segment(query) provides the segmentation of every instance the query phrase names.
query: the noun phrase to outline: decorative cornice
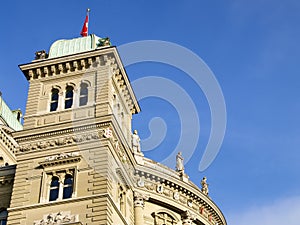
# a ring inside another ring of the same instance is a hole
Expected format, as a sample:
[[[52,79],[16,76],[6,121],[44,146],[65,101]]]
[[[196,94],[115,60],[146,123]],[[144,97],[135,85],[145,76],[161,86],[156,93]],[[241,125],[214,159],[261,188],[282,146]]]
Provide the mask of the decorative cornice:
[[[15,139],[18,143],[26,141],[37,140],[42,139],[40,138],[45,138],[53,136],[60,136],[65,134],[81,132],[82,131],[94,130],[100,128],[107,127],[105,126],[110,126],[111,123],[107,122],[105,122],[103,123],[93,124],[89,125],[79,126],[74,128],[62,129],[58,131],[54,131],[46,132],[38,134],[32,135],[27,135],[24,137],[16,137]]]
[[[79,132],[77,133],[74,131],[77,129],[72,129],[65,131],[60,131],[65,134],[67,133],[72,134],[67,136],[54,138],[49,140],[41,141],[38,138],[38,141],[29,143],[29,144],[20,145],[16,153],[23,153],[27,152],[44,150],[48,149],[62,146],[66,146],[75,144],[79,144],[87,142],[94,140],[98,140],[102,138],[109,139],[111,139],[105,135],[107,131],[107,127],[103,129],[94,129],[88,133]],[[56,136],[60,132],[59,132],[55,132]]]
[[[115,47],[110,47],[108,48],[100,49],[92,51],[57,58],[49,59],[44,60],[22,65],[19,66],[22,71],[27,79],[28,80],[42,79],[47,77],[68,75],[69,74],[84,73],[88,71],[95,71],[101,66],[109,66],[111,74],[113,79],[117,85],[129,109],[132,114],[137,113],[140,111],[139,105],[138,105],[122,64]]]
[[[224,224],[221,211],[216,211],[214,206],[211,206],[214,202],[207,202],[201,191],[197,193],[180,185],[180,181],[176,183],[172,181],[162,177],[139,170],[135,171],[137,185],[139,188],[144,189],[148,191],[163,195],[163,196],[178,202],[184,206],[189,208],[208,221],[212,221],[216,222],[220,225]]]

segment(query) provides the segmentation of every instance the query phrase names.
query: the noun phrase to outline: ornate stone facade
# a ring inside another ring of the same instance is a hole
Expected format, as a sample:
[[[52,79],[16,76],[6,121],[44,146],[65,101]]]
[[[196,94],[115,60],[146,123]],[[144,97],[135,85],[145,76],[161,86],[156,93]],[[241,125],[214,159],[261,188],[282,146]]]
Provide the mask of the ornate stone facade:
[[[80,39],[81,43],[90,41],[94,47],[88,51],[82,51],[59,56],[48,54],[44,51],[37,52],[35,61],[19,66],[30,84],[23,130],[15,131],[6,125],[6,129],[0,129],[0,156],[12,165],[0,170],[0,212],[7,220],[7,224],[33,224],[38,225],[53,224],[92,224],[143,225],[147,224],[160,225],[187,225],[191,224],[212,225],[226,225],[225,219],[221,211],[208,195],[207,183],[202,183],[202,190],[189,180],[183,165],[183,157],[178,154],[176,171],[144,157],[137,131],[132,132],[131,121],[133,114],[138,113],[140,109],[118,54],[116,47],[111,46],[108,39],[103,39],[106,44],[101,45],[91,36]],[[76,45],[78,39],[66,42],[62,40],[55,46]],[[4,191],[9,197],[4,199]]]

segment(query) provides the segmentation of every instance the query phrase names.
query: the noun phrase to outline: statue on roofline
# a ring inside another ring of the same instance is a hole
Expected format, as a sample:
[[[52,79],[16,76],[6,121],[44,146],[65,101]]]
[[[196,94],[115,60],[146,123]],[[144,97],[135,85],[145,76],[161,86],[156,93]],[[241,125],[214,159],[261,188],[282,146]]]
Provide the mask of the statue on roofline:
[[[201,187],[202,185],[201,191],[206,195],[208,195],[209,190],[208,189],[207,179],[208,178],[204,177],[203,178],[201,181]]]
[[[98,40],[97,47],[107,46],[111,46],[110,38],[108,37],[104,37],[106,38],[101,38]]]
[[[183,162],[184,158],[182,156],[182,152],[178,152],[178,154],[176,156],[176,171],[179,172],[184,172],[184,166]]]
[[[133,134],[132,135],[132,149],[134,153],[141,153],[140,140],[140,138],[138,134],[137,130],[134,130]]]

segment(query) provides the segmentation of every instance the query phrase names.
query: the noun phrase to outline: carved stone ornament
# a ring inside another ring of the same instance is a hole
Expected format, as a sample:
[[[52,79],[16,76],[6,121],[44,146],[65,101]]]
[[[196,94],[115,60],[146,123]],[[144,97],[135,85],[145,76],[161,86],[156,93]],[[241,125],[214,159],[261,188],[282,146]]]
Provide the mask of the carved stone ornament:
[[[48,55],[45,50],[43,50],[35,52],[35,57],[36,61],[38,59],[44,59],[48,58]]]
[[[114,135],[112,135],[112,131],[109,127],[103,130],[103,136],[106,138],[110,138]]]
[[[157,190],[158,193],[163,193],[164,188],[163,187],[162,185],[158,185],[156,190]]]
[[[196,218],[196,215],[191,212],[192,211],[187,210],[181,215],[182,219],[183,225],[187,225],[192,224],[192,220],[193,222]]]
[[[79,153],[61,153],[53,156],[49,156],[45,158],[45,161],[50,161],[63,159],[72,157],[79,156]]]
[[[76,163],[80,161],[81,159],[81,155],[80,157],[79,153],[62,153],[52,156],[50,156],[46,157],[44,161],[39,163],[41,164],[40,165],[44,167],[53,166],[59,164],[72,163]]]
[[[144,182],[143,178],[140,178],[137,183],[137,186],[140,187],[144,187],[145,186],[145,182]]]
[[[43,216],[43,219],[36,221],[34,221],[33,225],[50,225],[63,224],[67,224],[71,223],[78,222],[78,215],[71,215],[69,211],[67,212],[63,212],[53,213],[47,214]]]
[[[144,201],[149,199],[149,196],[135,191],[134,194],[134,207],[142,207],[143,209],[144,205]]]
[[[47,149],[53,147],[57,146],[61,146],[75,144],[91,140],[92,139],[96,140],[100,138],[99,137],[97,133],[88,133],[90,134],[77,135],[65,137],[63,137],[51,140],[46,141],[42,141],[25,145],[20,146],[20,147],[19,151],[22,152],[34,151]]]
[[[175,191],[177,192],[174,192],[173,197],[175,200],[179,200],[180,195],[179,192]]]

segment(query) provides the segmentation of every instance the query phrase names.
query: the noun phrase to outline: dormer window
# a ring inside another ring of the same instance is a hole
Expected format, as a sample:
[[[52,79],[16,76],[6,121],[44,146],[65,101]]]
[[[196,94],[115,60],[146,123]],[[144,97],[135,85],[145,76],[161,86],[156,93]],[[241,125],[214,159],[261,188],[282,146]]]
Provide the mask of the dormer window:
[[[79,104],[79,106],[82,106],[87,105],[88,101],[88,84],[84,83],[81,83],[80,88]]]
[[[53,88],[51,92],[51,96],[50,109],[51,113],[53,111],[56,111],[58,107],[59,94],[59,90],[57,88]]]
[[[72,86],[68,86],[66,87],[65,98],[65,109],[71,108],[73,104],[73,102],[74,88]]]

